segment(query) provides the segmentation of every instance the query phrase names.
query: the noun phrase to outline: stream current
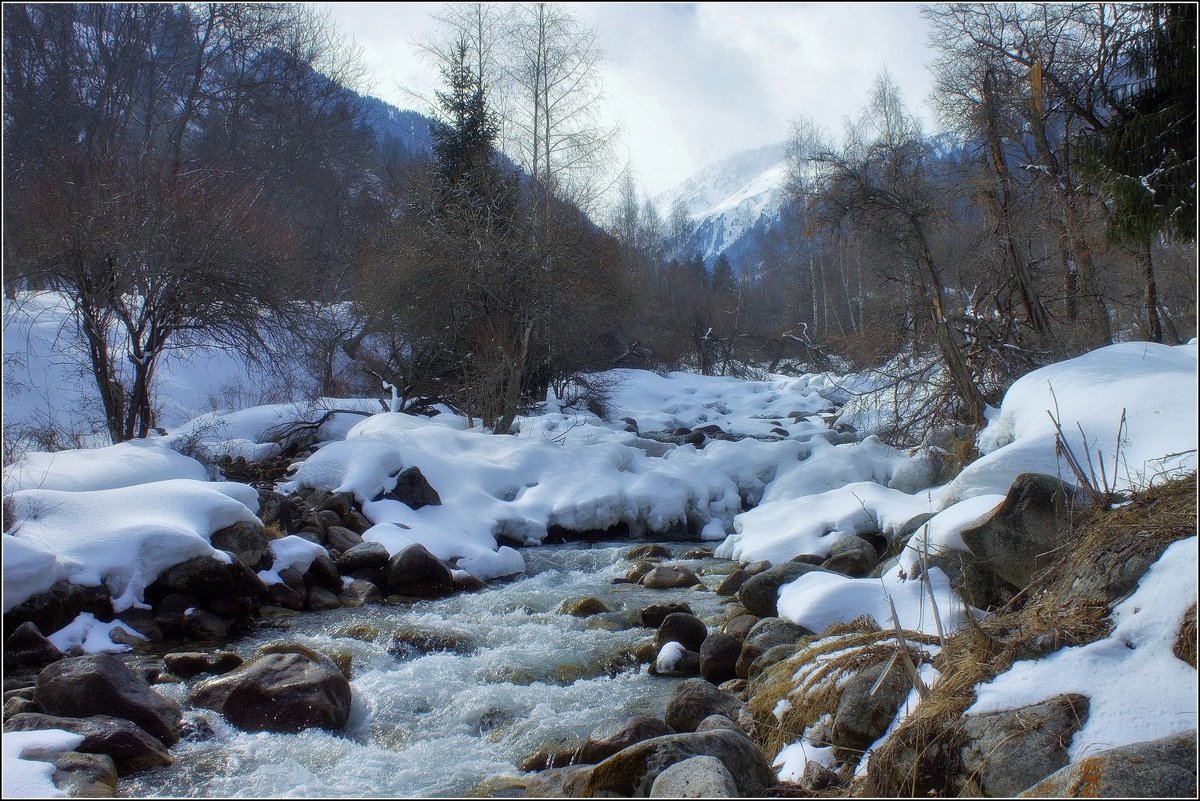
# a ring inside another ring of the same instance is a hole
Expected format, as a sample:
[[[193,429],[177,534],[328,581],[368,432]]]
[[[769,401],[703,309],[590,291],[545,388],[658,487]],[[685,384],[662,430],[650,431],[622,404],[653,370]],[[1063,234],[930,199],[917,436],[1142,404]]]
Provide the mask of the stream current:
[[[171,749],[175,764],[121,780],[117,791],[125,797],[172,796],[202,797],[441,796],[479,795],[506,787],[505,777],[521,776],[520,763],[539,749],[560,750],[574,746],[600,724],[644,714],[661,715],[677,679],[653,676],[632,658],[632,649],[654,631],[638,625],[639,610],[654,603],[684,601],[706,621],[722,609],[722,598],[711,591],[732,563],[721,560],[680,558],[697,543],[667,543],[673,560],[699,574],[710,590],[649,590],[635,584],[612,584],[632,566],[622,555],[642,540],[617,543],[580,543],[524,549],[527,573],[476,592],[430,601],[298,614],[226,647],[248,658],[264,643],[287,639],[327,652],[335,650],[351,654],[353,704],[349,724],[337,734],[313,728],[298,734],[246,733],[231,727],[216,712],[188,708],[184,715],[194,733]],[[415,629],[450,632],[469,644],[458,653],[389,648],[396,633]],[[578,619],[558,611],[563,600],[586,596],[600,597],[613,613]],[[191,683],[156,686],[185,705]]]

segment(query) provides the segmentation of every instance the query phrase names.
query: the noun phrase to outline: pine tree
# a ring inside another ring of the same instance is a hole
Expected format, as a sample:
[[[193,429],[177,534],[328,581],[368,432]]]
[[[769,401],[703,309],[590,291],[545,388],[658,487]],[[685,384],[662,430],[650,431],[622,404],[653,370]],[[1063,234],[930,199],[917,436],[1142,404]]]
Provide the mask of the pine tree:
[[[727,256],[723,253],[718,256],[714,266],[711,281],[712,288],[718,292],[723,292],[732,293],[736,288],[736,284],[732,266]]]

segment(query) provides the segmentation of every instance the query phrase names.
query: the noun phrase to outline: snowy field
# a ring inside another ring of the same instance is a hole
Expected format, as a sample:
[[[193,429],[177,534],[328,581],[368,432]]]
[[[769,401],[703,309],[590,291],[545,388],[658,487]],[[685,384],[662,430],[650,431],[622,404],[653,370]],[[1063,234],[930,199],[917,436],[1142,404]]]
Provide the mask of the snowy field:
[[[166,436],[88,450],[30,453],[3,469],[4,494],[16,523],[3,537],[5,612],[63,578],[85,586],[108,585],[116,611],[143,604],[143,592],[164,569],[202,554],[228,559],[208,541],[213,531],[255,517],[259,497],[250,486],[211,480],[205,466],[173,449],[184,442],[207,453],[262,457],[276,450],[264,437],[275,426],[331,407],[372,413],[337,415],[320,430],[320,450],[296,467],[280,491],[309,487],[353,493],[373,526],[363,536],[395,552],[419,542],[443,560],[484,580],[523,571],[525,562],[512,545],[539,544],[553,527],[595,532],[622,525],[635,535],[684,529],[717,545],[718,557],[780,562],[805,553],[824,557],[839,539],[857,534],[910,532],[920,518],[930,518],[893,571],[876,580],[812,573],[781,589],[780,614],[813,630],[868,614],[890,628],[893,602],[902,627],[933,633],[933,601],[950,630],[964,624],[963,605],[939,569],[930,568],[928,584],[912,577],[919,547],[937,553],[964,547],[959,533],[994,511],[1017,474],[1033,470],[1075,480],[1055,450],[1054,412],[1077,454],[1089,453],[1117,490],[1137,489],[1196,469],[1197,357],[1195,341],[1178,347],[1141,343],[1118,344],[1028,374],[1014,384],[976,441],[983,455],[947,484],[936,485],[941,454],[934,449],[896,450],[872,436],[850,443],[830,428],[828,414],[847,399],[844,380],[824,374],[759,381],[623,370],[608,375],[617,384],[609,422],[549,400],[541,413],[519,419],[519,436],[493,436],[448,411],[431,418],[386,412],[375,398],[280,403],[241,409],[214,409],[202,386],[238,375],[236,361],[221,353],[173,361],[163,377]],[[1173,546],[1116,614],[1117,627],[1108,640],[1060,652],[1001,677],[983,690],[972,713],[1027,703],[1072,689],[1071,676],[1083,677],[1103,699],[1138,697],[1130,682],[1191,688],[1196,676],[1161,675],[1149,662],[1171,644],[1151,632],[1170,630],[1196,596],[1195,538]],[[40,409],[82,428],[95,421],[93,405],[64,348],[58,361],[48,358],[58,320],[48,307],[18,332],[5,321],[5,425],[27,422]],[[1195,699],[1166,694],[1124,736],[1145,740],[1196,726]],[[416,510],[383,497],[407,467],[417,466],[444,502]],[[1105,701],[1093,701],[1094,714],[1073,746],[1073,757],[1121,741]],[[59,639],[92,650],[122,650],[95,619],[79,619]],[[311,561],[315,552],[287,538],[274,542],[275,564],[262,578],[276,582],[278,569]],[[715,425],[733,438],[679,445],[646,434]],[[1123,638],[1148,644],[1134,652],[1111,645]]]

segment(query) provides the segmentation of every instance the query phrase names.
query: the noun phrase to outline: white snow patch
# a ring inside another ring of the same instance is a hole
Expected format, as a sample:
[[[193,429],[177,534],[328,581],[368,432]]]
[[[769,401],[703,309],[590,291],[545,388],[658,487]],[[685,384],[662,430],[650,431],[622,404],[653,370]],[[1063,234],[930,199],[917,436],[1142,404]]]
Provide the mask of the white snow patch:
[[[74,750],[85,740],[84,736],[57,729],[47,729],[22,732],[4,732],[2,736],[3,748],[3,774],[2,785],[4,798],[58,798],[67,797],[66,793],[58,789],[52,781],[55,770],[53,763],[24,758],[31,751],[65,752]]]
[[[113,630],[119,628],[138,639],[146,640],[147,638],[128,624],[118,620],[106,623],[96,619],[93,614],[84,612],[65,627],[46,637],[60,652],[65,653],[77,646],[86,654],[121,652],[131,650],[129,645],[112,642],[111,638]]]

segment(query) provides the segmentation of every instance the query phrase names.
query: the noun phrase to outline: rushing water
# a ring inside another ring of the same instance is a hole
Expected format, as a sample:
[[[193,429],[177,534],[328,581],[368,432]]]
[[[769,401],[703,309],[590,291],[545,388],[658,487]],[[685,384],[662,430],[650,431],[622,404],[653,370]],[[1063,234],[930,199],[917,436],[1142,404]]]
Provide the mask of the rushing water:
[[[208,710],[188,710],[186,718],[201,735],[191,736],[172,748],[175,764],[120,781],[122,796],[460,796],[504,786],[503,776],[521,776],[520,763],[538,748],[567,748],[602,722],[645,714],[661,714],[676,680],[652,676],[628,657],[631,649],[652,632],[635,624],[639,610],[653,603],[684,600],[704,619],[721,610],[719,595],[689,590],[656,591],[629,584],[611,584],[631,567],[622,557],[630,543],[554,546],[526,550],[527,574],[478,592],[408,605],[381,605],[290,617],[286,630],[264,630],[229,647],[247,657],[265,642],[289,638],[319,650],[337,649],[353,655],[353,707],[349,724],[337,735],[316,729],[297,734],[244,733]],[[387,651],[394,632],[416,626],[458,632],[474,641],[471,653],[394,654]],[[557,612],[564,598],[599,596],[615,613],[581,620]],[[682,561],[698,573],[725,562],[707,559]],[[159,688],[183,702],[188,686],[169,684]],[[668,545],[676,557],[694,545]],[[708,575],[710,589],[723,576]]]

